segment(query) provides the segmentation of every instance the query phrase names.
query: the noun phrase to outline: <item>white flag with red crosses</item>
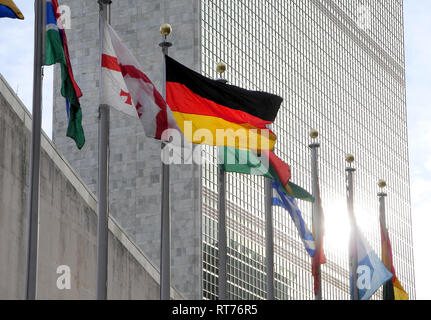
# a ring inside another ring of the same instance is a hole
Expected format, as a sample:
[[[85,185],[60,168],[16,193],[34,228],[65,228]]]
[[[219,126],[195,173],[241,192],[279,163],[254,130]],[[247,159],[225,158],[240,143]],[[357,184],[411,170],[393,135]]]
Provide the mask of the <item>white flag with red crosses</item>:
[[[118,35],[110,25],[105,23],[104,29],[103,50],[101,61],[102,66],[101,103],[108,105],[124,113],[134,117],[139,117],[144,127],[146,136],[161,140],[163,131],[167,129],[174,129],[179,130],[172,113],[161,95],[150,80],[145,74],[136,59],[122,42]]]

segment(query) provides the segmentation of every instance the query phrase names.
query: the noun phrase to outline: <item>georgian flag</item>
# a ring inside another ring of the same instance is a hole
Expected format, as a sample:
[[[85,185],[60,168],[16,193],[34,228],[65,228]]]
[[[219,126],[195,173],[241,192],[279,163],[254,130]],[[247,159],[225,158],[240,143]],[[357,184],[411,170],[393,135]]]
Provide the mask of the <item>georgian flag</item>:
[[[115,30],[108,23],[104,23],[103,42],[103,51],[101,59],[102,74],[101,95],[101,103],[112,107],[130,116],[139,118],[143,125],[146,135],[153,138],[161,140],[163,132],[167,129],[174,129],[179,130],[172,113],[161,95],[150,80],[145,74],[136,59],[122,42]]]

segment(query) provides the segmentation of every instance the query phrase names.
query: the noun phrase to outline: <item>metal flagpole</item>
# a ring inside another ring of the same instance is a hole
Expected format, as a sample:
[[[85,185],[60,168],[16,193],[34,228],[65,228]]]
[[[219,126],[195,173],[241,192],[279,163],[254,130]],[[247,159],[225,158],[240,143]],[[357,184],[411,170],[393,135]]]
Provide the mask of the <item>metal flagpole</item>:
[[[320,252],[322,243],[321,242],[321,218],[320,205],[318,199],[319,195],[318,174],[318,149],[320,148],[320,144],[316,142],[309,145],[312,151],[312,194],[315,200],[312,207],[312,213],[314,230],[315,234],[316,252]],[[321,266],[319,262],[317,271],[318,273],[318,280],[319,284],[318,291],[315,296],[315,300],[322,300],[321,270]],[[313,140],[317,139],[319,134],[317,130],[311,130],[310,136]]]
[[[272,193],[272,180],[268,178],[265,178],[265,224],[266,230],[265,234],[266,242],[266,259],[267,281],[267,300],[275,300],[274,283],[274,235],[273,228]]]
[[[218,209],[219,213],[218,218],[218,249],[219,253],[218,266],[218,272],[219,300],[227,300],[227,242],[226,219],[226,174],[219,164],[218,169]]]
[[[385,239],[387,235],[386,232],[387,227],[386,224],[385,201],[386,196],[387,198],[387,194],[383,191],[378,193],[379,201],[380,205],[379,207],[380,219],[382,228],[384,231],[384,233]],[[386,181],[382,180],[381,179],[378,183],[379,188],[383,190],[386,186]]]
[[[357,170],[352,167],[352,163],[354,162],[354,156],[349,154],[346,158],[346,162],[350,165],[346,168],[347,176],[347,204],[349,215],[351,227],[351,244],[349,248],[349,255],[350,269],[353,280],[352,283],[353,288],[353,293],[352,300],[359,300],[359,294],[357,284],[357,278],[358,280],[357,271],[358,267],[357,244],[357,229],[356,222],[354,214],[354,206],[353,208],[354,201],[353,197],[354,193],[353,184],[353,173]]]
[[[171,274],[171,237],[170,214],[170,196],[169,191],[170,176],[169,165],[162,160],[162,188],[161,218],[161,245],[160,268],[160,300],[170,300]],[[163,56],[168,56],[168,50],[173,44],[167,41],[167,37],[172,31],[170,24],[163,24],[160,29],[160,31],[163,37],[163,41],[159,45],[162,49]],[[163,65],[162,86],[163,84],[163,96],[166,100],[166,64],[164,60]],[[162,143],[162,154],[165,147],[165,143]]]
[[[219,159],[218,172],[218,242],[218,300],[227,300],[227,240],[226,217],[226,173],[220,165],[221,165],[226,158],[224,155],[224,159]],[[221,75],[226,71],[226,65],[222,62],[217,65],[216,71]],[[223,79],[217,80],[223,83],[227,83],[227,80]]]
[[[26,300],[36,300],[37,268],[38,234],[39,216],[39,184],[40,162],[41,138],[42,108],[42,67],[45,61],[46,4],[45,0],[35,0],[34,4],[35,12],[34,49],[33,97],[32,122],[32,137],[30,157],[30,167],[29,188],[27,214],[28,218],[27,237],[27,256],[26,279]]]
[[[267,275],[266,279],[267,283],[267,300],[275,300],[274,279],[274,238],[273,215],[273,199],[272,184],[272,180],[268,178],[265,178],[264,186],[265,194],[265,235],[266,267]]]
[[[387,236],[388,236],[387,229],[386,218],[385,199],[388,195],[383,190],[387,185],[385,180],[379,180],[378,185],[382,191],[378,193],[379,201],[379,215],[382,232],[381,233],[382,238],[387,246],[388,241]],[[391,278],[383,287],[383,300],[394,300],[394,289]],[[382,260],[385,265],[390,268],[386,263],[390,263],[385,256],[382,256]],[[382,253],[385,252],[382,247]]]
[[[109,232],[108,228],[109,210],[109,145],[110,123],[110,111],[109,106],[100,104],[99,107],[99,139],[98,144],[99,148],[98,153],[98,225],[97,252],[97,300],[107,300],[108,256],[108,236]],[[104,23],[110,23],[110,0],[98,0],[100,10],[99,15],[100,52],[100,60],[103,53],[104,29]],[[102,92],[102,75],[100,70],[100,99]]]

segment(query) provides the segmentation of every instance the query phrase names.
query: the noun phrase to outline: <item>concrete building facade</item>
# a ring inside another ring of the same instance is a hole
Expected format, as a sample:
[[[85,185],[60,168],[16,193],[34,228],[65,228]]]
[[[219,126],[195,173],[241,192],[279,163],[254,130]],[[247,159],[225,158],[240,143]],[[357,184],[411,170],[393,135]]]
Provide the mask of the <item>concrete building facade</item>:
[[[376,182],[381,178],[388,180],[388,223],[393,239],[395,265],[400,279],[411,297],[415,298],[409,188],[402,0],[363,1],[355,0],[264,0],[157,0],[145,1],[132,0],[112,2],[112,24],[157,87],[161,88],[162,56],[158,44],[161,40],[158,27],[165,22],[173,26],[171,55],[185,65],[210,77],[216,77],[215,66],[220,60],[227,63],[228,71],[225,75],[230,83],[254,90],[263,90],[280,95],[285,99],[274,127],[278,140],[276,147],[277,154],[292,166],[293,182],[311,190],[311,175],[308,133],[313,127],[321,133],[320,183],[326,220],[328,264],[323,267],[323,295],[325,299],[348,299],[347,233],[348,225],[345,204],[345,155],[352,152],[356,157],[357,175],[355,205],[358,223],[375,250],[379,252],[378,204]],[[202,146],[203,165],[171,165],[172,269],[173,284],[188,298],[216,299],[217,295],[217,203],[216,149]],[[123,227],[155,264],[159,263],[160,237],[160,143],[146,138],[139,122],[112,111],[111,115],[110,210]],[[72,141],[65,137],[66,121],[63,98],[55,95],[54,110],[54,142],[94,193],[97,185],[97,119],[99,74],[98,7],[94,0],[63,0],[71,7],[72,29],[67,31],[72,63],[77,81],[83,92],[82,104],[87,142],[83,150],[77,153]],[[228,227],[229,259],[228,267],[229,297],[233,299],[260,299],[265,297],[263,178],[228,174]],[[313,299],[310,261],[288,216],[282,210],[274,209],[275,234],[276,294],[277,299]],[[299,203],[307,221],[311,224],[311,205]],[[59,92],[58,69],[54,92]]]
[[[40,181],[40,207],[37,284],[37,299],[96,299],[97,216],[96,212],[97,202],[95,197],[57,150],[47,136],[43,133],[42,142]],[[0,74],[0,240],[0,300],[25,299],[27,231],[27,206],[29,159],[31,136],[31,115]],[[114,219],[109,219],[108,257],[108,299],[141,299],[154,300],[159,299],[159,273],[157,269],[130,238]],[[172,298],[183,299],[178,291],[171,289]]]
[[[160,143],[146,137],[140,122],[112,109],[111,114],[110,154],[110,211],[126,231],[141,247],[155,265],[159,266],[160,236],[161,163],[160,158]],[[99,9],[97,1],[89,0],[77,1],[61,1],[71,7],[72,21],[71,29],[67,31],[71,60],[78,83],[84,93],[81,101],[84,117],[83,123],[87,143],[79,153],[71,140],[65,136],[67,124],[64,97],[54,96],[53,133],[53,140],[55,144],[80,175],[92,192],[96,193],[98,156],[98,129],[97,125],[99,88]],[[111,8],[112,25],[141,64],[156,87],[161,88],[162,69],[161,36],[159,31],[160,25],[167,20],[176,27],[170,39],[175,45],[170,54],[177,59],[195,68],[200,67],[200,56],[199,1],[135,1],[113,1]],[[201,298],[201,223],[200,206],[201,174],[199,166],[193,164],[171,166],[172,262],[172,283],[179,285],[178,289],[190,298]],[[59,92],[60,84],[56,80],[54,92]]]

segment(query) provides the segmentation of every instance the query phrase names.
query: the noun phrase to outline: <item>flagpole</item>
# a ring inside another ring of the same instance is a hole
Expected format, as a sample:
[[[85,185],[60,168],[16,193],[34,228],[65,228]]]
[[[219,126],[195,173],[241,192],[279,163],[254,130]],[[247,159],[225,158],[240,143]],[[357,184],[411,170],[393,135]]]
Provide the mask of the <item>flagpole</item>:
[[[170,174],[169,165],[162,160],[162,183],[161,190],[162,188],[161,214],[161,245],[160,268],[160,300],[170,300],[171,274],[171,247],[170,204],[170,196],[169,192]],[[167,41],[167,37],[172,31],[170,24],[165,24],[161,26],[160,31],[163,37],[163,41],[159,45],[162,49],[163,56],[168,56],[168,50],[173,44]],[[162,76],[163,96],[166,100],[166,64],[163,60],[163,72]],[[162,141],[162,158],[163,156],[163,150],[167,145]]]
[[[26,300],[36,300],[37,272],[38,231],[39,221],[39,185],[41,138],[42,108],[42,67],[45,61],[46,4],[44,0],[35,0],[34,5],[35,10],[34,53],[33,93],[32,124],[32,135],[30,159],[29,193],[28,197],[27,218],[27,255],[26,278]]]
[[[312,157],[311,161],[312,171],[312,194],[315,200],[313,204],[312,209],[313,224],[315,232],[316,254],[321,252],[321,247],[321,217],[320,206],[318,198],[319,196],[318,173],[318,149],[320,148],[320,144],[316,142],[309,145],[312,151]],[[315,300],[322,300],[322,293],[321,270],[321,266],[319,261],[317,269],[318,277],[317,275],[319,286],[317,292],[315,295]],[[317,139],[319,135],[317,130],[311,130],[310,136],[313,140]]]
[[[99,104],[98,155],[98,229],[97,248],[97,300],[107,300],[108,256],[108,236],[109,232],[108,228],[109,210],[109,145],[110,123],[110,110],[108,105]],[[104,30],[104,23],[110,23],[110,0],[98,0],[99,6],[99,25],[100,47],[100,60],[102,57],[103,52]],[[101,102],[102,90],[102,75],[100,70],[100,77],[99,86],[100,92],[99,98]]]
[[[218,249],[219,253],[218,266],[218,272],[219,300],[227,300],[227,243],[226,220],[226,188],[225,184],[226,180],[226,174],[219,164],[218,169],[218,207],[219,211],[218,222]]]
[[[267,281],[267,300],[275,300],[274,283],[274,242],[273,221],[273,217],[272,204],[273,200],[272,193],[272,180],[268,178],[265,178],[265,223],[266,253],[266,259]]]
[[[221,166],[226,158],[224,155],[223,159],[219,159],[218,172],[218,244],[218,300],[227,300],[227,240],[226,217],[226,173]],[[221,62],[217,66],[216,70],[221,76],[226,70],[226,65]],[[217,81],[224,83],[227,83],[227,80],[221,78]]]
[[[382,189],[382,190],[382,191],[378,193],[379,201],[380,206],[379,207],[380,219],[382,228],[384,232],[383,233],[383,234],[385,238],[384,240],[388,240],[386,238],[387,234],[386,233],[387,225],[386,227],[385,199],[387,196],[387,195],[383,190],[386,187],[386,181],[382,180],[381,179],[378,183],[379,188]]]
[[[357,284],[357,278],[358,280],[357,272],[358,266],[357,243],[357,229],[356,222],[354,214],[354,203],[353,198],[354,194],[353,181],[353,173],[357,170],[352,167],[354,160],[354,155],[348,155],[346,158],[346,162],[350,165],[346,168],[347,176],[347,204],[349,215],[351,227],[351,246],[349,246],[349,261],[352,278],[352,292],[353,290],[352,300],[359,300],[359,294]]]
[[[387,194],[383,190],[387,185],[385,180],[379,180],[378,185],[381,190],[378,194],[379,200],[379,217],[382,231],[381,229],[382,244],[388,245],[388,237],[386,219],[386,214],[385,201]],[[392,279],[390,279],[383,287],[383,300],[394,300],[394,291]],[[382,248],[382,255],[381,259],[388,269],[387,261],[387,257],[383,256],[383,252],[387,252]],[[389,267],[389,271],[391,271],[390,266]]]

